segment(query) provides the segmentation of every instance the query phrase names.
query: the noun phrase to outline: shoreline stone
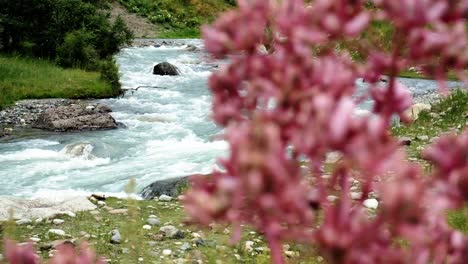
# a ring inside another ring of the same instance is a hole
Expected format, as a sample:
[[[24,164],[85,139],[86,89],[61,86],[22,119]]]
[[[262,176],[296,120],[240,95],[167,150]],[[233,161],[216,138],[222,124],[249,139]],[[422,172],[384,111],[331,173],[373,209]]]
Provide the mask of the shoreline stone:
[[[74,213],[82,211],[87,211],[96,209],[96,206],[85,197],[73,197],[65,199],[39,199],[31,200],[7,197],[0,197],[0,221],[7,221],[10,217],[10,210],[13,210],[13,219],[26,219],[51,218],[59,215],[63,215],[72,212]]]

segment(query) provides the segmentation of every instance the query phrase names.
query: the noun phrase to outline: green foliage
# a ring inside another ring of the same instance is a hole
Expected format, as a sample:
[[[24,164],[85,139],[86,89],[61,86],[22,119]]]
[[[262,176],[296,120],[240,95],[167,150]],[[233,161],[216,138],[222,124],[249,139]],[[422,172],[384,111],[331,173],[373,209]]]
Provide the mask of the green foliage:
[[[0,109],[15,102],[15,101],[25,99],[50,98],[70,98],[74,99],[85,98],[103,98],[119,95],[119,89],[115,86],[104,80],[98,72],[88,72],[76,69],[63,69],[56,66],[51,61],[0,55]],[[102,76],[110,76],[105,78],[115,78],[116,71],[115,64],[108,62],[106,66],[102,66]]]
[[[187,37],[199,37],[200,33],[199,26],[213,21],[219,13],[235,6],[236,1],[232,0],[118,0],[123,5],[130,11],[146,17],[152,22],[161,25],[161,33],[160,37],[176,38]]]
[[[72,67],[85,69],[90,70],[96,70],[97,66],[97,61],[98,56],[97,52],[91,43],[93,36],[92,34],[84,30],[78,30],[67,34],[63,43],[58,47],[57,52],[57,62],[59,66],[66,67]]]
[[[96,60],[107,59],[119,51],[120,46],[129,43],[132,38],[132,33],[126,26],[122,19],[117,19],[114,23],[110,23],[107,2],[103,0],[24,0],[18,1],[0,0],[0,25],[3,29],[0,41],[7,52],[17,52],[43,58],[56,59],[63,66],[70,67],[91,68],[96,65]],[[66,51],[69,47],[72,51]]]

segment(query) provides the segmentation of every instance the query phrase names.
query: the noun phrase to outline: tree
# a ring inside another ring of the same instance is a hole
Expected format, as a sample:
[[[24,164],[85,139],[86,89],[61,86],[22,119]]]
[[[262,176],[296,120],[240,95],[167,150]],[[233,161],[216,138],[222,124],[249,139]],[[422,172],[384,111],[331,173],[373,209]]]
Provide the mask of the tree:
[[[220,162],[225,170],[213,172],[212,177],[197,177],[193,179],[193,188],[186,196],[186,208],[193,221],[207,225],[215,221],[231,223],[235,227],[234,238],[239,239],[241,224],[248,224],[262,232],[268,242],[274,263],[283,263],[281,241],[290,240],[315,244],[329,263],[461,263],[468,258],[468,236],[450,228],[446,221],[446,210],[461,209],[468,201],[468,130],[459,136],[451,135],[443,138],[426,150],[425,157],[434,164],[434,171],[426,176],[421,167],[408,161],[397,140],[389,132],[392,116],[397,115],[406,122],[410,121],[404,111],[413,104],[409,90],[395,79],[399,72],[410,65],[423,65],[426,72],[439,80],[441,90],[446,91],[443,80],[449,68],[463,78],[468,65],[468,48],[468,37],[465,18],[468,11],[468,1],[422,0],[375,0],[372,7],[365,1],[317,0],[306,4],[303,0],[271,1],[239,1],[237,9],[222,16],[211,26],[203,29],[206,49],[218,59],[234,54],[230,64],[216,72],[208,81],[213,95],[213,114],[215,122],[226,128],[226,138],[230,145],[230,156]],[[390,23],[394,27],[390,53],[370,45],[361,36],[374,21]],[[360,77],[371,85],[367,95],[375,101],[372,115],[356,116],[357,101],[352,97],[356,92],[356,81]],[[357,41],[367,53],[362,62],[352,61],[348,50],[335,48],[348,40]],[[323,170],[327,155],[332,152],[339,153],[342,157],[329,174]],[[259,53],[258,48],[266,39],[265,32],[272,32],[274,53],[270,54]],[[376,195],[381,203],[375,214],[369,214],[366,206]],[[378,83],[383,74],[389,75],[389,83],[383,88]],[[358,200],[351,199],[351,187],[360,189]]]

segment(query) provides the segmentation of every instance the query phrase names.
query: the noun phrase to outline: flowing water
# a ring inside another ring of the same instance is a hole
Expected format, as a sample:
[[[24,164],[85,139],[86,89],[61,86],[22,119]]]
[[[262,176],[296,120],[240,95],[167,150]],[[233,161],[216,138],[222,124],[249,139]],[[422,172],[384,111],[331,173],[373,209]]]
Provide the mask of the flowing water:
[[[227,143],[215,139],[220,130],[210,119],[211,99],[206,83],[209,75],[215,69],[203,52],[187,52],[184,45],[124,49],[117,58],[122,76],[123,87],[152,86],[165,87],[158,89],[140,89],[134,93],[128,92],[124,98],[100,100],[114,110],[113,116],[127,127],[119,130],[60,134],[46,134],[30,138],[0,143],[0,195],[27,197],[58,197],[81,194],[88,194],[95,191],[116,194],[120,194],[131,177],[135,178],[139,190],[156,180],[193,174],[210,172],[216,164],[216,158],[227,153]],[[155,64],[166,60],[180,68],[182,76],[152,76],[152,68]],[[432,81],[401,79],[417,96],[435,90],[436,84]],[[201,46],[200,40],[179,40],[179,43]],[[367,102],[363,107],[370,107]]]

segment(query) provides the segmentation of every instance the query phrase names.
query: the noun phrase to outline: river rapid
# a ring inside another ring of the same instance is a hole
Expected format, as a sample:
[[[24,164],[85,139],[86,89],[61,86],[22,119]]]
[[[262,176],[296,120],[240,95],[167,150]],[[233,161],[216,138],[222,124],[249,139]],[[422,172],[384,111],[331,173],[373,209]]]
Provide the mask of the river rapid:
[[[190,44],[202,48],[201,40],[176,40],[174,45],[157,47],[128,48],[121,51],[117,58],[121,74],[121,80],[123,88],[130,88],[140,86],[158,86],[164,88],[154,89],[139,89],[133,93],[129,92],[122,98],[98,100],[114,109],[113,115],[117,121],[122,123],[127,127],[115,130],[60,134],[46,134],[0,143],[0,195],[32,198],[53,197],[64,197],[89,194],[95,192],[123,195],[123,190],[130,178],[135,178],[138,191],[156,180],[176,177],[199,173],[209,173],[216,165],[217,158],[226,155],[228,147],[225,142],[215,138],[222,131],[210,120],[211,98],[207,85],[207,79],[215,68],[204,52],[189,52],[184,49]],[[401,79],[412,91],[418,97],[434,92],[437,84],[433,81]],[[157,76],[152,74],[152,68],[155,64],[165,60],[179,67],[182,74],[178,76]],[[69,152],[70,147],[79,144],[85,146],[79,156]],[[371,103],[367,101],[362,108],[369,108]],[[358,85],[364,90],[365,85],[358,81]]]

